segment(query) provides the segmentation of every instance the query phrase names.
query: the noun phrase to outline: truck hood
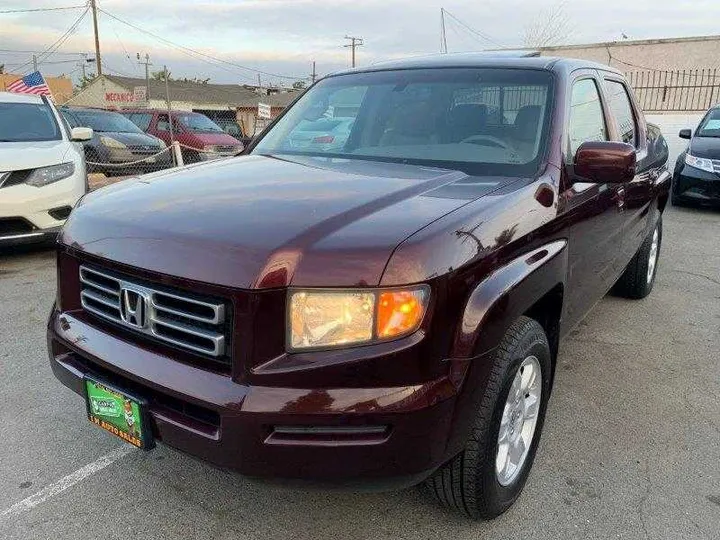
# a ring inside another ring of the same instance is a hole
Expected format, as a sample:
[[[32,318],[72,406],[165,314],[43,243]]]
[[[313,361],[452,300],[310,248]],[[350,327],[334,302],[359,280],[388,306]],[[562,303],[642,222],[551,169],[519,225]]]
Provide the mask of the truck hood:
[[[67,141],[61,140],[54,141],[26,142],[0,142],[0,172],[7,172],[11,171],[38,168],[62,163],[70,147]]]
[[[388,260],[396,246],[413,233],[459,207],[500,187],[507,179],[471,177],[462,172],[420,166],[337,159],[288,156],[247,156],[187,167],[175,172],[162,172],[119,183],[87,195],[73,211],[60,238],[67,246],[120,263],[174,276],[237,288],[270,288],[288,286],[377,286]]]

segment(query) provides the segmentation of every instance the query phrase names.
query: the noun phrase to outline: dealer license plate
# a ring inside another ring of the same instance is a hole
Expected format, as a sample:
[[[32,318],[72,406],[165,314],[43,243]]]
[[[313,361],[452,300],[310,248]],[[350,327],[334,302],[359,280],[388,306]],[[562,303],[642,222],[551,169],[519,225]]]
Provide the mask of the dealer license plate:
[[[85,382],[88,418],[91,422],[131,444],[139,448],[150,449],[154,444],[147,420],[146,402],[105,383],[86,377]]]

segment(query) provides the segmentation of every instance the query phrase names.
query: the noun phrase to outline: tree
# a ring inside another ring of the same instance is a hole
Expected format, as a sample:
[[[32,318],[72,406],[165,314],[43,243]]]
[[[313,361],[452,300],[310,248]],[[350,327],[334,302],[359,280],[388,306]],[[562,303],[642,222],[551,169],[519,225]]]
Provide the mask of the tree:
[[[292,84],[292,87],[297,90],[301,90],[306,88],[307,83],[304,81],[297,81]]]
[[[93,73],[89,73],[89,74],[80,77],[78,84],[78,88],[83,89],[87,87],[96,77],[97,76]]]
[[[150,79],[157,81],[161,81],[164,82],[166,77],[165,72],[164,70],[161,70],[157,71],[152,71],[150,74]],[[175,79],[171,76],[171,73],[169,69],[167,72],[167,81],[171,81]]]
[[[4,64],[0,64],[0,74],[4,74],[5,65]]]
[[[567,41],[572,33],[570,21],[570,18],[565,11],[566,1],[561,1],[550,7],[545,8],[539,11],[533,21],[525,27],[524,36],[524,45],[529,48],[541,48],[560,44]]]

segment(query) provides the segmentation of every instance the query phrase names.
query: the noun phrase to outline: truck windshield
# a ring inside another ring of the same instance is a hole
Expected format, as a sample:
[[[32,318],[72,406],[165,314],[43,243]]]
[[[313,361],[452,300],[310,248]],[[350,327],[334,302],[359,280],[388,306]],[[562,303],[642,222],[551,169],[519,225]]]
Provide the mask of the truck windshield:
[[[62,138],[60,128],[50,108],[44,104],[22,103],[0,103],[0,142],[21,142],[58,140]]]
[[[444,68],[369,72],[328,77],[306,92],[263,138],[252,151],[256,154],[291,154],[424,164],[465,170],[472,174],[520,175],[534,173],[544,151],[550,107],[552,78],[549,72],[529,69],[465,68]]]
[[[188,129],[192,132],[201,133],[223,133],[223,129],[207,117],[201,114],[176,114],[176,119]]]

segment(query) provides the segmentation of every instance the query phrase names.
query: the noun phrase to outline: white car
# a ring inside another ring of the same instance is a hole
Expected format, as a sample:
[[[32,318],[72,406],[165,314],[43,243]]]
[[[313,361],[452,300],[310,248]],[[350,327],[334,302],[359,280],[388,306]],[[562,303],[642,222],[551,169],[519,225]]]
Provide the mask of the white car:
[[[87,192],[87,179],[83,147],[79,141],[88,140],[93,136],[90,128],[74,128],[70,132],[55,107],[48,99],[40,96],[0,92],[0,248],[12,244],[29,243],[53,239],[76,203]]]

